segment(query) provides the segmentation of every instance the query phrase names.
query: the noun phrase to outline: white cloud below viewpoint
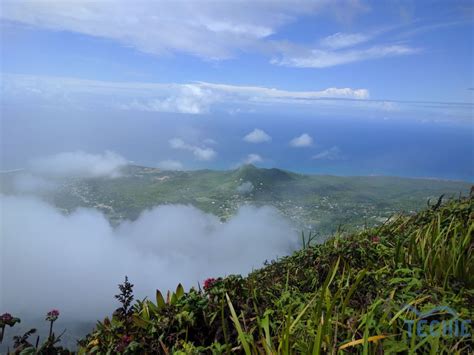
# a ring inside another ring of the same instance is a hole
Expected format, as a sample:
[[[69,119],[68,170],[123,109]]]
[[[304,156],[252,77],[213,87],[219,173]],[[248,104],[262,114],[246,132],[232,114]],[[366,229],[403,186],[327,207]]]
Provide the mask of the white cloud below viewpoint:
[[[271,141],[272,139],[265,131],[256,128],[251,132],[246,135],[243,139],[245,141],[251,143],[262,143]]]
[[[99,177],[106,177],[113,178],[121,176],[121,169],[128,164],[127,160],[114,152],[108,151],[102,154],[91,154],[81,151],[75,151],[73,152],[65,152],[53,155],[32,160],[30,163],[30,168],[33,173],[43,176],[54,177],[82,177],[86,178]]]
[[[303,147],[308,147],[312,145],[313,143],[313,139],[309,134],[305,133],[304,133],[299,136],[294,138],[290,141],[290,146],[298,148]]]
[[[205,161],[209,161],[213,159],[217,156],[217,152],[213,149],[208,147],[202,147],[185,143],[182,139],[178,138],[172,138],[169,142],[171,147],[174,149],[186,150],[192,152],[197,160]]]

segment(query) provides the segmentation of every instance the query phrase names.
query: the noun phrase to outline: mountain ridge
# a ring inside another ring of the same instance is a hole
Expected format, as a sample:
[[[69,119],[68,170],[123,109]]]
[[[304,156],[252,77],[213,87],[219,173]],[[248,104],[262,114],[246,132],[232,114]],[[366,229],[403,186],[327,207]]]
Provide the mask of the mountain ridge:
[[[378,178],[411,179],[418,180],[456,182],[463,183],[474,184],[474,180],[466,180],[449,178],[445,178],[433,176],[407,176],[397,175],[375,174],[360,175],[344,174],[317,173],[307,172],[299,172],[276,167],[259,167],[253,164],[244,164],[236,168],[230,169],[216,169],[206,168],[175,170],[165,169],[143,165],[134,165],[127,165],[129,166],[142,169],[151,169],[157,172],[163,172],[176,173],[180,172],[184,173],[207,172],[223,173],[226,172],[236,172],[246,167],[250,167],[251,169],[262,170],[276,170],[293,175],[302,176],[328,177],[357,178]],[[18,169],[12,172],[24,171],[26,169]]]

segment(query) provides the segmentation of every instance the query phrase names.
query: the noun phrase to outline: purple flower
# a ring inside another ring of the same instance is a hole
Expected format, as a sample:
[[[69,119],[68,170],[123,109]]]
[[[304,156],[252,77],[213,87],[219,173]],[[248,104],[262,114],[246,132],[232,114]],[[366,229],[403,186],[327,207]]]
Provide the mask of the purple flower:
[[[56,321],[58,318],[60,313],[59,310],[55,309],[53,309],[47,313],[46,320],[49,321]]]

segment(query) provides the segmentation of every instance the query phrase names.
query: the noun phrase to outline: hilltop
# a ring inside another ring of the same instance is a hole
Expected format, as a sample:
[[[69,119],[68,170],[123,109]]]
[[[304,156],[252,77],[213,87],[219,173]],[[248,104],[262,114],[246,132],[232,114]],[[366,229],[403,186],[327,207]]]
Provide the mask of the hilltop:
[[[300,175],[283,170],[275,168],[266,169],[264,168],[258,168],[251,164],[246,164],[239,168],[234,171],[233,174],[237,180],[242,181],[248,181],[256,185],[263,183],[263,186],[283,183],[298,179]]]

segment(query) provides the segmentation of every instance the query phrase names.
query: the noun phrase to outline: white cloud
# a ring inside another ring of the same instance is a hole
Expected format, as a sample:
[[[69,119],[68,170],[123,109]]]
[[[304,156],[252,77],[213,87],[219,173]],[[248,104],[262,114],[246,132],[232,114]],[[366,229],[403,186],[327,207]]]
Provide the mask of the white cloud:
[[[214,159],[217,154],[212,148],[207,148],[193,147],[193,153],[198,160],[202,160],[206,161]]]
[[[319,160],[335,160],[342,159],[341,151],[339,147],[335,146],[332,147],[317,154],[312,157],[312,159]]]
[[[329,113],[351,110],[351,114],[366,115],[368,111],[403,111],[417,114],[421,111],[427,111],[431,114],[436,112],[422,101],[384,100],[371,100],[368,89],[340,88],[328,88],[316,91],[292,91],[260,86],[245,86],[199,82],[188,84],[168,84],[137,82],[112,82],[59,77],[35,76],[5,74],[1,76],[0,95],[4,101],[21,105],[28,105],[32,102],[36,105],[52,106],[65,109],[86,110],[106,109],[111,110],[131,110],[138,111],[165,110],[169,112],[204,114],[208,112],[256,112],[260,110],[299,109],[322,109]],[[472,107],[464,103],[442,102],[432,102],[440,107],[435,111],[443,115],[450,115],[453,120],[470,120]],[[187,105],[152,105],[156,100],[174,102],[194,102],[195,106]],[[200,90],[182,89],[190,86],[195,87]],[[202,142],[206,145],[211,145],[211,143]],[[191,95],[185,99],[184,95]]]
[[[183,164],[179,161],[175,160],[164,160],[162,161],[161,161],[157,164],[158,168],[165,170],[172,170],[170,171],[177,170],[183,170],[184,168]]]
[[[55,182],[43,177],[35,175],[29,172],[24,172],[17,175],[16,176],[13,181],[14,188],[16,192],[25,193],[38,193],[52,191],[58,187]]]
[[[154,98],[146,100],[142,100],[136,99],[128,104],[123,104],[119,107],[123,109],[127,109],[143,111],[160,112],[169,112],[193,114],[200,114],[208,112],[210,106],[216,99],[212,97],[212,93],[196,85],[173,85],[174,87],[174,92],[171,92],[169,96],[161,98]]]
[[[339,99],[362,100],[368,99],[370,95],[368,89],[336,88],[328,88],[316,91],[292,91],[256,86],[243,86],[202,82],[186,84],[171,84],[136,82],[113,82],[57,77],[48,77],[17,75],[2,75],[1,94],[11,101],[16,100],[23,103],[28,99],[39,99],[50,105],[58,106],[62,104],[79,108],[92,108],[103,107],[122,110],[161,112],[171,112],[191,114],[204,114],[216,107],[225,106],[227,112],[233,108],[238,109],[245,105],[267,105],[271,103],[279,103],[297,105],[312,103],[318,100],[333,100],[335,104],[340,103]]]
[[[117,294],[117,286],[127,274],[135,287],[135,296],[139,299],[153,296],[156,289],[174,289],[179,282],[187,288],[193,286],[207,278],[223,276],[233,273],[245,274],[258,267],[265,261],[290,253],[297,244],[297,237],[290,223],[274,209],[269,207],[256,208],[247,206],[240,209],[234,217],[222,224],[218,217],[188,206],[172,205],[156,207],[143,213],[137,220],[122,223],[114,229],[102,214],[93,209],[79,209],[66,216],[50,205],[32,198],[0,196],[2,264],[15,266],[2,271],[2,308],[20,316],[40,317],[51,308],[59,308],[62,319],[95,320],[117,308],[112,295]],[[85,298],[84,290],[90,290]]]
[[[79,1],[23,0],[23,1],[3,1],[0,16],[4,19],[50,30],[75,32],[91,36],[110,39],[143,52],[155,55],[166,55],[176,53],[183,53],[214,60],[232,57],[236,52],[243,50],[260,50],[267,43],[266,39],[282,26],[295,20],[299,15],[332,14],[338,17],[360,13],[365,10],[358,0],[343,0],[334,2],[325,0],[267,1],[246,0],[236,1],[215,1],[211,0],[193,1],[163,1],[143,0],[138,4],[125,0]]]
[[[251,143],[260,143],[267,142],[271,141],[272,138],[264,131],[256,128],[251,132],[246,135],[243,139],[245,141]]]
[[[239,194],[243,194],[244,195],[249,193],[253,191],[254,190],[254,186],[251,182],[247,181],[238,186],[236,190]]]
[[[69,31],[108,39],[143,52],[160,56],[184,53],[206,59],[219,60],[230,58],[243,51],[251,51],[275,57],[271,63],[288,66],[319,68],[382,57],[414,53],[415,49],[405,45],[384,43],[365,49],[356,49],[348,52],[337,50],[362,44],[377,35],[360,33],[336,33],[320,40],[320,49],[303,47],[284,41],[276,41],[269,38],[285,25],[295,21],[301,16],[334,15],[338,21],[346,22],[355,15],[366,11],[367,7],[358,0],[330,1],[326,0],[240,1],[164,1],[142,0],[138,6],[126,0],[80,1],[25,0],[3,2],[0,14],[2,19],[44,29],[59,31]],[[129,104],[142,109],[168,112],[201,113],[201,101],[186,101],[190,96],[186,94],[168,100],[154,99],[147,102],[133,102]]]
[[[174,149],[186,149],[187,145],[182,139],[178,138],[173,138],[169,140],[169,142],[170,146]]]
[[[399,110],[399,106],[397,103],[393,102],[386,101],[382,101],[380,105],[380,108],[384,111],[388,111],[390,112]]]
[[[216,84],[203,82],[199,82],[197,85],[214,91],[225,97],[229,96],[254,101],[266,101],[291,100],[295,102],[302,100],[311,100],[337,98],[338,99],[366,99],[370,97],[368,89],[336,88],[333,87],[318,91],[290,91],[264,87],[254,86],[242,86],[222,84]]]
[[[30,169],[34,174],[51,177],[81,177],[85,178],[98,177],[104,177],[113,178],[121,176],[121,169],[128,164],[127,160],[114,152],[108,151],[102,154],[92,154],[81,151],[76,151],[72,152],[65,152],[53,155],[32,160],[30,163]]]
[[[402,103],[393,101],[377,100],[373,100],[375,101],[366,101],[362,102],[362,101],[353,102],[352,105],[354,108],[369,109],[379,111],[389,112],[393,112],[400,111]],[[417,103],[413,103],[414,106]]]
[[[217,152],[213,149],[208,147],[201,147],[194,145],[186,144],[182,139],[178,138],[173,138],[169,140],[170,146],[174,149],[186,150],[192,152],[196,159],[204,161],[208,161],[213,159],[217,156]]]
[[[368,35],[360,33],[342,33],[338,32],[338,33],[333,34],[324,38],[320,42],[321,46],[326,47],[332,49],[338,49],[347,47],[351,47],[367,41],[372,37]]]
[[[204,139],[203,143],[206,144],[211,145],[215,145],[219,143],[215,140],[210,138],[205,138],[207,139]]]
[[[313,143],[313,139],[309,134],[305,133],[304,133],[299,136],[294,138],[290,141],[290,146],[295,147],[308,147],[312,145]]]
[[[244,164],[255,164],[263,162],[263,158],[259,155],[254,153],[250,153],[244,160]]]
[[[291,67],[306,68],[322,68],[366,60],[380,58],[413,54],[421,50],[406,45],[400,44],[387,45],[377,45],[367,48],[362,48],[346,50],[307,49],[305,48],[294,49],[289,49],[282,53],[281,57],[276,57],[271,60],[272,64],[274,64]]]

